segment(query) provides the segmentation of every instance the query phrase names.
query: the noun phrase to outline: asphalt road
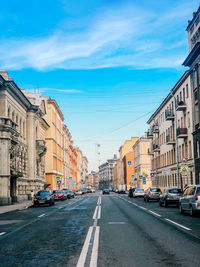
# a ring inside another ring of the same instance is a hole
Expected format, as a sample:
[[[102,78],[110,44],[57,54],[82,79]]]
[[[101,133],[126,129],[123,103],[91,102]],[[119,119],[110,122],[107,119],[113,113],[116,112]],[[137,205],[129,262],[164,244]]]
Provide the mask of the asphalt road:
[[[109,195],[96,194],[88,194],[74,199],[61,202],[57,202],[55,206],[47,207],[32,208],[21,211],[10,212],[5,214],[0,215],[0,266],[4,267],[11,266],[38,266],[42,267],[51,266],[74,266],[78,267],[113,266],[120,266],[124,267],[131,266],[200,266],[200,217],[191,218],[190,216],[179,214],[178,208],[170,207],[166,208],[158,206],[158,203],[153,202],[147,203],[140,199],[130,199],[125,195],[120,195],[112,193]]]

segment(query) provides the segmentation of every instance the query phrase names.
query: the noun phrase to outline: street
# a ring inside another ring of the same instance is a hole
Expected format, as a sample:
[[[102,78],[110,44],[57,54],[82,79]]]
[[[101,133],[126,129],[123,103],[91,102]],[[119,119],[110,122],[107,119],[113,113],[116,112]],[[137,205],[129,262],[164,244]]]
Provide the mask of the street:
[[[192,266],[200,266],[200,217],[198,216],[193,218],[187,215],[181,215],[176,207],[159,207],[157,202],[146,203],[141,199],[131,199],[126,195],[120,195],[113,193],[104,196],[99,192],[87,194],[70,200],[56,202],[55,206],[47,207],[31,208],[20,211],[14,211],[0,215],[0,266],[4,267],[11,266],[92,266]]]

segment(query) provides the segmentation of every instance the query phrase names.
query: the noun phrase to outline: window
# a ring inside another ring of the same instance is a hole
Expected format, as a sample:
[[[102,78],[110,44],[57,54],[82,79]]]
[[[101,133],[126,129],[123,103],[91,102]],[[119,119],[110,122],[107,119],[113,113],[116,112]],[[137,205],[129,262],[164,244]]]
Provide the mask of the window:
[[[191,156],[191,141],[189,141],[189,146],[188,157],[190,160]]]
[[[182,92],[180,92],[180,101],[182,101]]]
[[[183,88],[183,100],[185,103],[185,88]]]
[[[188,88],[188,84],[186,84],[186,96],[188,99],[189,95]]]
[[[188,114],[188,128],[190,128],[190,112],[188,112],[187,116]]]

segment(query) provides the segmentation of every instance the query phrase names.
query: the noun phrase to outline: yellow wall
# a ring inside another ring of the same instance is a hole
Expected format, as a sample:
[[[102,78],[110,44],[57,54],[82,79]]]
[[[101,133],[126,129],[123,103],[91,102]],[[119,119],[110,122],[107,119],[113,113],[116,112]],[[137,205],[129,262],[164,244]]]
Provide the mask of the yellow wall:
[[[126,140],[122,146],[120,148],[120,160],[122,160],[124,156],[128,153],[133,151],[133,146],[139,138],[137,137],[132,137],[131,140]]]

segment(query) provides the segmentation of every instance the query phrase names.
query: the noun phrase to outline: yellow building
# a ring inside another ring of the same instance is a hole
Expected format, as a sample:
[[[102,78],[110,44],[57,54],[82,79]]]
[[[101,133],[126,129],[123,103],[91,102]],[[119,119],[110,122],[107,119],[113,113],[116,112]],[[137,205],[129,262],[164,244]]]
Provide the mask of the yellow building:
[[[61,189],[64,183],[63,176],[63,172],[62,174],[63,169],[62,164],[63,160],[62,141],[62,123],[64,120],[64,118],[55,100],[49,98],[43,97],[45,101],[46,107],[46,112],[45,119],[49,125],[50,126],[46,132],[45,141],[46,139],[47,152],[45,158],[45,166],[46,180],[47,184],[51,190],[60,189]]]

